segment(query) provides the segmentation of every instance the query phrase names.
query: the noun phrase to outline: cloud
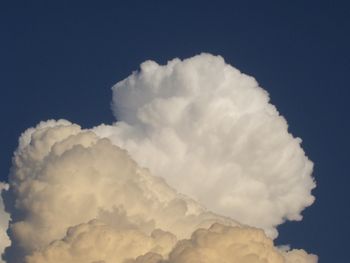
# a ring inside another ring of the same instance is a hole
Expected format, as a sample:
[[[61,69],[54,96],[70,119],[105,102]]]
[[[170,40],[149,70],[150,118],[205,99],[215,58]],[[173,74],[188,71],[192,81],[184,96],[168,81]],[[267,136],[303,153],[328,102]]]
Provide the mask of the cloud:
[[[295,250],[288,251],[283,253],[285,257],[286,261],[286,263],[317,263],[318,261],[318,257],[315,255],[311,254],[307,254],[304,250],[298,249],[293,249]]]
[[[5,190],[8,189],[8,185],[4,183],[0,182],[0,254],[2,254],[6,246],[7,247],[10,243],[10,241],[7,235],[6,231],[8,227],[8,223],[10,218],[8,213],[5,212],[2,197],[1,193],[5,188]],[[0,258],[0,262],[3,262],[1,260]]]
[[[130,261],[130,263],[190,263],[194,262],[207,263],[224,263],[228,262],[247,263],[312,263],[317,262],[317,256],[307,254],[303,251],[296,251],[282,252],[275,248],[272,241],[267,237],[263,231],[255,228],[245,227],[232,227],[219,224],[214,224],[208,229],[200,229],[194,232],[190,239],[180,241],[169,254],[169,258],[164,260],[158,255],[151,253],[139,257],[134,261]],[[301,256],[294,257],[297,253]]]
[[[199,229],[192,235],[191,239],[180,241],[171,253],[167,262],[171,263],[182,262],[180,263],[199,262],[203,263],[220,262],[229,262],[252,263],[250,262],[263,263],[283,263],[283,256],[274,248],[271,240],[266,237],[262,230],[258,230],[250,228],[232,228],[216,224],[209,229]]]
[[[175,59],[162,66],[153,61],[147,61],[141,64],[140,71],[117,83],[113,88],[113,111],[118,121],[113,126],[101,125],[93,130],[100,136],[110,138],[115,144],[128,151],[140,166],[148,168],[154,175],[162,177],[175,189],[195,199],[216,213],[231,217],[241,222],[264,229],[272,238],[278,234],[274,228],[285,220],[301,220],[301,210],[313,203],[314,199],[310,191],[316,186],[311,175],[313,165],[300,146],[301,139],[293,137],[288,131],[288,126],[286,121],[269,101],[268,93],[259,86],[255,79],[242,73],[224,62],[223,57],[206,54],[183,60]]]
[[[300,212],[314,201],[311,191],[315,186],[311,173],[312,165],[300,147],[300,140],[289,134],[286,121],[269,102],[268,95],[254,80],[225,63],[221,57],[203,54],[183,61],[176,58],[163,67],[151,61],[141,64],[141,71],[116,84],[113,90],[113,109],[118,121],[113,125],[101,125],[92,129],[82,129],[79,125],[63,120],[42,122],[22,133],[14,156],[7,189],[2,194],[5,208],[11,215],[8,231],[12,243],[5,249],[3,260],[8,263],[166,263],[208,262],[291,263],[316,263],[317,257],[302,250],[291,250],[274,246],[272,238],[276,236],[275,227],[286,219],[301,220]],[[0,225],[6,227],[9,217]]]
[[[213,214],[189,198],[178,194],[164,182],[162,178],[151,176],[147,170],[139,168],[135,162],[128,156],[127,152],[114,145],[107,139],[101,139],[92,132],[87,130],[83,130],[77,125],[64,121],[51,121],[39,124],[35,129],[30,129],[22,135],[20,145],[15,154],[10,181],[10,189],[4,194],[6,210],[11,212],[12,220],[9,230],[12,243],[11,247],[6,250],[5,258],[9,263],[13,262],[20,263],[30,254],[43,249],[54,241],[63,237],[69,228],[94,220],[99,220],[119,231],[133,229],[149,234],[155,230],[170,231],[178,238],[188,237],[198,227],[209,226],[214,222],[237,225],[236,221]]]
[[[69,229],[64,239],[52,243],[44,250],[35,253],[27,258],[27,263],[54,263],[58,262],[73,263],[98,262],[113,263],[190,263],[196,262],[205,263],[224,263],[228,262],[247,263],[317,263],[317,256],[308,254],[301,250],[294,250],[286,252],[278,250],[270,239],[265,235],[264,231],[256,228],[236,226],[236,227],[222,225],[217,223],[212,225],[209,229],[197,229],[189,239],[180,240],[176,244],[176,237],[170,233],[157,230],[148,236],[137,230],[116,230],[99,222],[93,221]]]
[[[68,229],[67,234],[63,240],[56,241],[43,250],[35,252],[27,258],[27,263],[54,263],[58,262],[73,263],[100,262],[105,262],[122,263],[129,258],[134,258],[151,251],[165,255],[169,252],[176,242],[176,238],[173,234],[160,230],[156,230],[149,236],[136,229],[116,229],[99,221],[92,221]]]

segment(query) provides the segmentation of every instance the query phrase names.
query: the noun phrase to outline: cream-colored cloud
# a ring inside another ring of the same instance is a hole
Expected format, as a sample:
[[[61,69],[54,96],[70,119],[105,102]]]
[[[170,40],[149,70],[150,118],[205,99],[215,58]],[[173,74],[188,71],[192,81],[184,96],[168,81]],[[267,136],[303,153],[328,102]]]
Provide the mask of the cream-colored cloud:
[[[272,240],[267,237],[263,230],[249,227],[232,227],[219,224],[215,224],[208,229],[200,229],[195,231],[190,239],[179,241],[172,251],[169,253],[169,257],[166,259],[152,252],[146,254],[139,257],[129,263],[191,263],[195,262],[202,263],[293,263],[313,263],[317,262],[317,256],[308,254],[302,250],[295,250],[287,252],[281,252],[274,246]]]
[[[86,224],[82,224],[69,229],[64,239],[52,243],[46,248],[27,257],[27,263],[56,263],[60,262],[71,263],[101,262],[108,263],[232,263],[317,263],[317,257],[309,254],[302,250],[296,250],[284,252],[273,246],[273,241],[266,236],[263,230],[249,227],[239,226],[233,227],[215,223],[208,229],[198,229],[192,234],[191,238],[178,241],[173,234],[159,230],[154,230],[149,236],[136,229],[117,229],[95,220]]]
[[[93,130],[100,136],[109,138],[117,145],[127,150],[140,166],[149,168],[154,175],[162,177],[173,187],[180,192],[194,198],[214,212],[234,218],[241,222],[265,229],[270,236],[276,236],[275,226],[281,224],[285,219],[300,220],[302,210],[313,203],[314,197],[310,194],[315,185],[311,175],[313,166],[300,146],[301,140],[288,133],[288,126],[286,121],[269,101],[268,93],[259,86],[255,79],[242,73],[235,68],[225,63],[222,57],[202,54],[182,61],[176,58],[163,67],[152,61],[147,61],[141,64],[141,70],[133,74],[113,87],[113,110],[118,121],[114,126],[102,125]]]
[[[306,253],[304,250],[298,249],[293,249],[295,250],[288,251],[283,253],[286,260],[286,263],[317,263],[318,261],[318,257],[315,255]]]
[[[271,240],[267,238],[263,231],[247,227],[248,228],[231,228],[223,225],[215,224],[208,230],[202,229],[198,230],[193,234],[191,239],[179,243],[170,255],[169,262],[174,263],[188,263],[193,262],[210,263],[215,262],[220,263],[229,262],[252,263],[283,263],[283,256],[275,249]]]
[[[10,227],[12,245],[6,253],[7,263],[21,263],[27,255],[44,248],[52,242],[61,239],[69,227],[75,226],[97,218],[116,229],[122,230],[129,229],[137,229],[145,234],[149,234],[158,228],[164,231],[170,231],[178,238],[188,237],[197,227],[208,226],[214,222],[221,222],[234,225],[238,223],[230,219],[219,216],[207,211],[201,206],[192,200],[177,193],[165,183],[163,179],[150,175],[148,171],[138,167],[136,163],[128,156],[127,152],[114,145],[107,139],[101,139],[90,131],[81,130],[80,126],[60,121],[54,123],[50,120],[49,125],[41,124],[37,127],[24,133],[23,137],[31,137],[21,144],[15,154],[10,181],[10,188],[5,200],[6,209],[12,213],[12,221]]]
[[[26,263],[59,263],[57,262],[72,263],[102,262],[109,263],[122,263],[126,260],[135,258],[150,251],[162,255],[167,255],[178,239],[173,234],[159,230],[154,230],[151,235],[147,235],[136,229],[117,229],[98,221],[93,221],[69,228],[67,234],[64,239],[54,242],[44,249],[33,253],[33,255],[27,256]]]

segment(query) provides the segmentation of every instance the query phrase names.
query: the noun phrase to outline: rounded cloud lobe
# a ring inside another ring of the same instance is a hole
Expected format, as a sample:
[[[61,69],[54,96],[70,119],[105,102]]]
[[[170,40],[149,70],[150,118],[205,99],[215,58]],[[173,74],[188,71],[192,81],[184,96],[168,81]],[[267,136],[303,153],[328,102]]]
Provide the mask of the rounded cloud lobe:
[[[67,231],[68,235],[65,241],[72,240],[75,248],[80,246],[81,235],[74,236],[75,232],[84,228],[88,239],[105,238],[105,234],[108,242],[113,242],[114,235],[106,235],[109,229],[122,236],[137,234],[132,240],[137,240],[137,236],[145,236],[154,234],[157,229],[166,232],[171,231],[175,239],[189,237],[193,231],[199,227],[207,227],[216,221],[231,225],[239,225],[235,221],[219,216],[207,211],[201,206],[189,198],[180,195],[166,184],[162,178],[151,176],[147,170],[139,168],[135,162],[128,156],[127,152],[112,144],[109,140],[97,137],[93,132],[86,130],[81,130],[79,126],[65,121],[58,121],[54,126],[52,122],[39,124],[36,129],[30,129],[22,135],[22,143],[15,154],[10,181],[10,189],[5,194],[5,209],[13,215],[9,230],[12,245],[5,250],[5,259],[9,262],[24,262],[32,253],[42,250],[54,241],[64,237]],[[80,262],[74,256],[71,262]],[[80,225],[91,221],[96,223],[90,223],[86,226]],[[126,248],[124,253],[131,253]],[[140,240],[140,244],[153,242],[144,242]],[[29,262],[37,262],[30,258]],[[114,241],[118,244],[119,237]],[[69,262],[68,258],[62,261]],[[31,137],[30,141],[25,139]]]
[[[259,87],[255,79],[242,73],[224,62],[222,57],[204,54],[182,61],[176,58],[163,67],[152,61],[143,62],[140,72],[136,72],[113,87],[113,110],[118,121],[114,126],[100,126],[95,129],[95,133],[109,138],[117,145],[127,150],[140,166],[149,168],[154,175],[162,177],[175,189],[197,200],[214,212],[231,217],[246,224],[265,229],[271,237],[276,235],[275,227],[285,220],[301,220],[301,210],[313,203],[314,197],[310,194],[315,185],[311,175],[313,164],[305,155],[300,145],[301,140],[289,134],[287,122],[269,102],[269,97],[266,91]]]
[[[5,210],[12,215],[8,231],[12,244],[4,251],[3,260],[8,263],[86,263],[185,263],[189,262],[316,263],[318,258],[301,250],[286,251],[274,246],[271,237],[276,236],[275,227],[286,219],[299,220],[301,211],[313,202],[311,191],[315,185],[311,176],[312,166],[300,146],[300,141],[288,133],[286,122],[269,102],[267,93],[257,85],[256,81],[226,64],[221,57],[204,54],[182,61],[176,58],[163,67],[151,61],[143,63],[140,70],[113,87],[113,109],[118,121],[113,125],[101,125],[87,131],[65,120],[43,122],[23,133],[13,159],[8,190],[3,191]],[[9,217],[0,224],[6,228]]]

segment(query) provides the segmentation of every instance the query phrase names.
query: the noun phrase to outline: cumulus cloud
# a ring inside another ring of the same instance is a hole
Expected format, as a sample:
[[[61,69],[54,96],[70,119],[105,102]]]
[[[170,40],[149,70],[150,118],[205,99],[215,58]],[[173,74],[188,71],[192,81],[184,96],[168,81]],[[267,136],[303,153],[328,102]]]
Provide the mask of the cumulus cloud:
[[[311,254],[307,254],[304,250],[300,249],[294,249],[294,250],[283,252],[284,256],[286,260],[286,263],[317,263],[318,261],[318,257],[315,255]]]
[[[269,101],[268,93],[259,86],[255,79],[242,73],[226,63],[221,57],[208,54],[202,54],[182,61],[176,58],[163,67],[152,60],[141,64],[141,70],[133,74],[113,87],[113,110],[118,122],[113,126],[102,125],[93,130],[100,136],[110,138],[115,144],[127,150],[140,166],[149,168],[154,175],[162,177],[175,189],[197,200],[214,212],[234,218],[241,222],[264,229],[274,238],[277,234],[275,228],[285,220],[301,220],[301,210],[313,203],[314,199],[310,191],[316,186],[311,175],[313,165],[300,146],[301,140],[288,133],[288,126],[286,121]]]
[[[3,202],[1,193],[3,192],[1,191],[8,189],[8,185],[4,183],[0,182],[0,254],[2,254],[4,250],[10,243],[9,237],[7,235],[6,231],[8,227],[9,219],[9,214],[5,212]],[[0,258],[0,262],[4,262],[1,260]]]
[[[228,262],[247,263],[290,263],[294,262],[303,263],[313,263],[318,261],[316,255],[308,255],[303,251],[295,250],[287,252],[282,252],[275,248],[272,241],[267,237],[263,231],[255,228],[245,227],[232,227],[219,224],[214,224],[208,229],[200,229],[195,231],[190,239],[180,241],[169,254],[169,259],[163,260],[160,255],[149,253],[138,258],[130,263],[190,263],[194,262],[207,263],[224,263]],[[300,257],[294,257],[297,253]]]
[[[317,263],[317,257],[302,250],[292,250],[275,247],[271,238],[276,236],[275,227],[286,219],[299,220],[301,211],[313,202],[311,191],[315,184],[311,176],[312,165],[300,147],[300,140],[289,134],[286,121],[269,102],[268,95],[254,80],[225,63],[221,57],[204,54],[182,61],[176,58],[163,67],[151,61],[141,64],[141,71],[116,84],[113,90],[113,109],[118,121],[113,125],[101,125],[92,129],[83,129],[78,125],[65,120],[49,120],[25,131],[20,137],[9,178],[9,188],[3,191],[5,210],[11,214],[8,232],[12,243],[5,249],[3,260],[8,263],[120,263],[185,263],[189,262],[310,263]],[[9,219],[2,216],[1,225],[6,229]]]
[[[51,122],[41,123],[34,129],[30,129],[22,135],[19,147],[15,154],[10,181],[10,189],[4,194],[6,210],[11,212],[12,220],[9,230],[12,244],[6,251],[5,258],[8,262],[23,262],[24,258],[35,251],[43,249],[50,243],[63,237],[68,228],[96,219],[118,230],[134,229],[150,235],[155,229],[170,231],[178,238],[188,237],[198,227],[209,226],[214,222],[236,225],[235,221],[219,216],[207,211],[201,206],[189,198],[178,194],[164,182],[162,178],[151,176],[147,170],[139,168],[135,162],[128,156],[127,152],[114,145],[107,139],[98,138],[92,131],[81,130],[79,126],[65,121]]]
[[[69,229],[65,238],[51,244],[46,249],[28,257],[28,263],[54,263],[58,262],[75,263],[95,262],[116,263],[189,263],[197,262],[204,263],[224,263],[228,262],[247,263],[317,263],[317,256],[308,254],[301,250],[294,250],[286,252],[280,251],[274,246],[272,240],[265,235],[264,231],[256,228],[238,226],[234,227],[215,223],[208,229],[198,229],[192,234],[191,238],[182,240],[176,243],[176,237],[170,233],[156,230],[149,236],[135,230],[117,230],[95,221]]]
[[[82,224],[68,229],[67,234],[63,240],[56,241],[43,250],[35,252],[26,258],[28,263],[54,263],[58,262],[73,263],[100,262],[122,263],[126,260],[135,258],[151,251],[159,255],[164,255],[168,253],[176,242],[176,238],[173,234],[159,230],[154,230],[151,235],[147,235],[136,229],[117,229],[98,221],[91,222]]]

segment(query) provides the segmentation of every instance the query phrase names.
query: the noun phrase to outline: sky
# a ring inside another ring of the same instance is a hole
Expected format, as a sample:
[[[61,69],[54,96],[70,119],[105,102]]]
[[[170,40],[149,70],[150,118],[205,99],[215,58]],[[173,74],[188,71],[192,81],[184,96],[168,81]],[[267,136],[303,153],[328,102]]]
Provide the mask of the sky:
[[[35,125],[42,120],[63,118],[87,128],[103,123],[110,124],[115,121],[111,110],[112,86],[132,73],[143,61],[151,59],[163,65],[175,57],[183,59],[205,52],[220,55],[230,64],[247,74],[255,77],[261,87],[268,91],[272,102],[287,120],[290,133],[303,139],[302,146],[308,156],[314,163],[314,176],[318,186],[312,191],[317,201],[303,211],[303,220],[299,222],[288,222],[280,226],[277,243],[300,247],[319,256],[321,262],[347,262],[347,242],[349,234],[348,184],[349,180],[346,170],[349,142],[350,125],[347,118],[348,110],[347,98],[350,94],[348,87],[347,75],[350,64],[350,35],[350,5],[345,1],[220,1],[216,2],[208,1],[130,1],[124,3],[116,1],[73,1],[46,2],[42,1],[14,1],[0,4],[1,59],[0,63],[1,81],[0,112],[1,128],[0,179],[6,182],[11,164],[11,157],[18,143],[18,138],[24,130]]]

